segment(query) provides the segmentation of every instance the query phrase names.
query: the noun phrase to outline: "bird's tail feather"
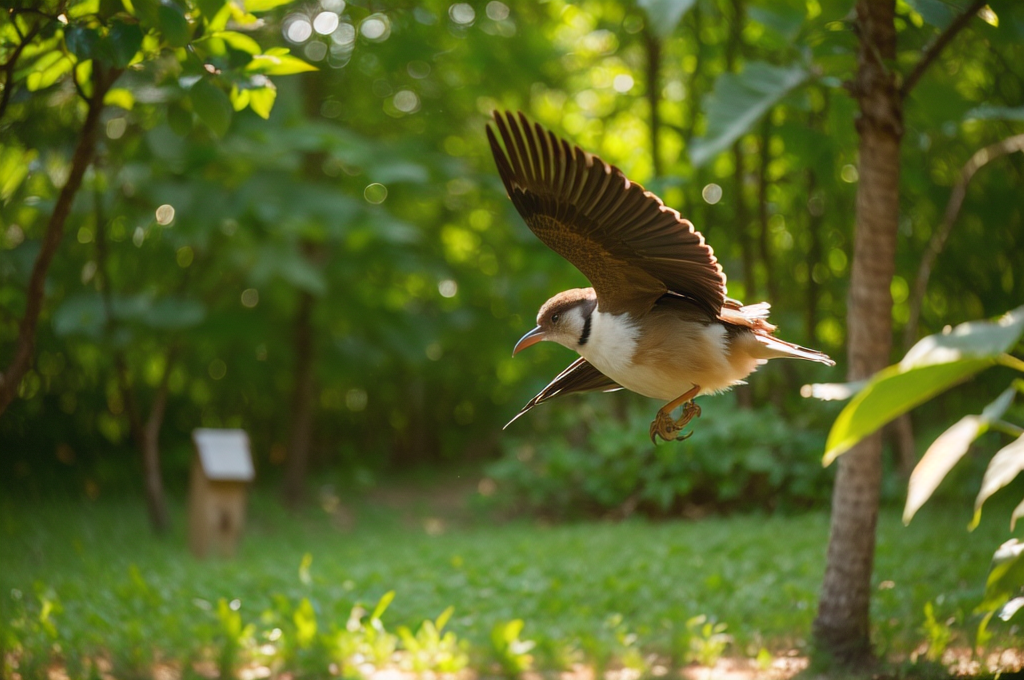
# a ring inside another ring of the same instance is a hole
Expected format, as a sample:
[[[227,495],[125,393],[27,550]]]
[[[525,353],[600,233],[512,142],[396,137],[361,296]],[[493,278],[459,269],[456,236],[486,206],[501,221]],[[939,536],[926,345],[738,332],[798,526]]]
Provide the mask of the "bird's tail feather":
[[[797,358],[812,361],[834,367],[835,362],[825,353],[766,335],[757,334],[756,338],[763,348],[763,354],[761,358],[767,359],[778,358]]]

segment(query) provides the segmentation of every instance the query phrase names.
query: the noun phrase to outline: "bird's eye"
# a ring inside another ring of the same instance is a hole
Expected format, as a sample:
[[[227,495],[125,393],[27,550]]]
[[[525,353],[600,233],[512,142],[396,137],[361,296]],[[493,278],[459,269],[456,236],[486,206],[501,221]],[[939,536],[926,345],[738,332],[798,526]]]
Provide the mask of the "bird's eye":
[[[558,313],[551,315],[551,322],[556,324],[559,320],[560,315]]]

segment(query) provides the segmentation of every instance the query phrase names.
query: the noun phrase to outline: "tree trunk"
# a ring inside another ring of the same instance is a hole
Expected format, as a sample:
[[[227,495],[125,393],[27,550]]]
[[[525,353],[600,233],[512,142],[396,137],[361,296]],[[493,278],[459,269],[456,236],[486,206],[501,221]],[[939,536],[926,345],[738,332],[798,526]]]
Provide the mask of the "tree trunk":
[[[661,125],[659,108],[660,92],[661,45],[659,38],[648,28],[644,33],[647,60],[646,83],[646,95],[650,111],[650,140],[653,177],[658,178],[662,176],[663,170],[659,152],[660,146],[660,131]]]
[[[144,480],[148,512],[154,531],[159,534],[167,533],[170,526],[160,467],[160,458],[159,437],[166,408],[170,378],[177,352],[173,346],[167,352],[164,370],[160,384],[154,397],[149,416],[142,431],[142,449]]]
[[[34,345],[36,328],[44,301],[46,274],[62,238],[65,224],[85,173],[92,161],[96,145],[98,125],[103,108],[103,98],[122,71],[94,67],[92,84],[93,92],[88,104],[88,109],[73,156],[67,181],[60,192],[46,228],[41,248],[34,263],[26,293],[26,309],[19,327],[19,332],[13,356],[5,371],[0,374],[0,417],[14,399],[21,381],[30,366]],[[5,91],[11,87],[9,81]]]
[[[315,298],[308,292],[302,290],[295,321],[294,352],[296,359],[294,389],[291,414],[291,430],[283,495],[286,506],[295,509],[300,505],[305,496],[313,416],[314,377],[312,312]]]
[[[891,345],[891,280],[894,272],[898,211],[899,149],[902,132],[902,106],[893,71],[886,64],[894,64],[896,51],[895,0],[857,0],[856,21],[860,42],[857,79],[850,86],[861,111],[856,125],[860,138],[854,250],[848,306],[848,332],[849,380],[861,380],[873,374],[888,364]],[[872,659],[869,631],[870,588],[881,477],[881,437],[877,432],[840,457],[833,498],[830,540],[818,614],[813,626],[817,647],[845,665],[859,665]]]

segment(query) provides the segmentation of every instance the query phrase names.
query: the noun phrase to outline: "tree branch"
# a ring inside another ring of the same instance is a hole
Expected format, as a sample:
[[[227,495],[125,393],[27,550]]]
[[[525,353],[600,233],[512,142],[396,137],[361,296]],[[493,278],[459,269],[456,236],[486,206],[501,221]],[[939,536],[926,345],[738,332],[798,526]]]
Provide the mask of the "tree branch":
[[[85,173],[93,159],[104,96],[120,74],[120,70],[104,71],[98,68],[94,72],[94,85],[87,112],[72,159],[71,168],[67,181],[61,190],[47,225],[41,248],[33,266],[26,295],[26,308],[21,323],[13,357],[6,369],[0,376],[0,417],[15,397],[19,384],[30,366],[37,324],[44,300],[46,274],[63,236],[63,231],[75,197],[81,185]]]
[[[977,171],[991,161],[1014,152],[1024,152],[1024,134],[1012,136],[978,150],[961,169],[960,176],[953,188],[940,225],[933,233],[919,267],[909,304],[909,318],[904,330],[904,346],[907,350],[917,339],[919,319],[929,278],[936,259],[943,249],[960,211],[966,196],[967,186]]]
[[[926,70],[942,51],[953,39],[987,3],[987,0],[974,0],[970,6],[948,26],[926,50],[900,88],[900,99],[905,99],[909,93],[921,78]]]

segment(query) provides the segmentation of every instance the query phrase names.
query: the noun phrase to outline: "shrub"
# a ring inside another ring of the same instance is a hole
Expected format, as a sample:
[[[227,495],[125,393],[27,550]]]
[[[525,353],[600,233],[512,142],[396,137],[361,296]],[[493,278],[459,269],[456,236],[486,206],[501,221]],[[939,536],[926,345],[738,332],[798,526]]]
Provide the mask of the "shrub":
[[[825,436],[785,423],[771,406],[752,409],[737,408],[732,394],[701,400],[703,415],[690,423],[694,434],[687,440],[653,445],[646,434],[657,407],[654,402],[625,395],[595,395],[576,398],[573,407],[532,413],[515,425],[520,432],[505,438],[503,457],[486,470],[498,487],[494,499],[501,509],[567,518],[598,514],[629,514],[634,511],[657,516],[689,511],[803,507],[828,501],[831,472],[823,470],[819,460]]]

